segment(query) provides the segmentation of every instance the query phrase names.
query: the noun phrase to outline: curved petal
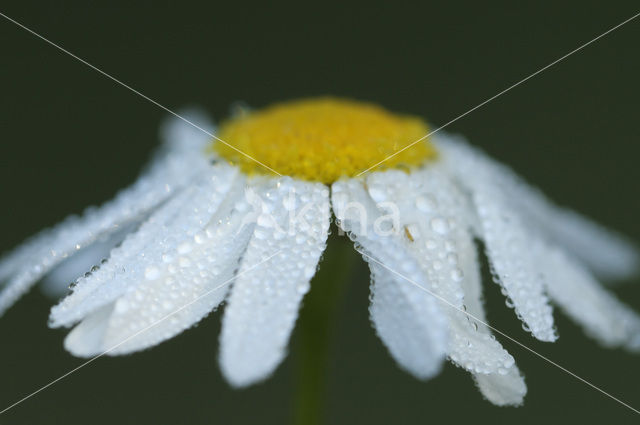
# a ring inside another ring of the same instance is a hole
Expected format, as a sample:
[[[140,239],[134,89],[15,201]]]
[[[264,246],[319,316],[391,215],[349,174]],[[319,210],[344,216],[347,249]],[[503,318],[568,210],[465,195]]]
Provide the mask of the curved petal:
[[[113,250],[108,261],[97,270],[77,280],[73,292],[51,309],[50,322],[51,327],[69,326],[80,320],[97,308],[114,301],[143,280],[147,267],[168,267],[177,257],[175,251],[182,242],[192,241],[193,237],[202,230],[221,205],[228,195],[241,196],[242,179],[238,178],[236,169],[225,164],[212,167],[196,182],[163,205],[150,216],[137,231],[129,235],[119,247]]]
[[[183,145],[195,138],[201,141],[203,135],[190,133],[190,136],[174,142],[172,146],[166,146],[156,156],[150,166],[132,186],[118,193],[114,199],[97,208],[88,208],[80,217],[72,216],[52,228],[37,234],[0,260],[0,281],[8,280],[0,293],[0,315],[35,283],[56,266],[79,250],[89,246],[99,239],[117,232],[124,226],[143,217],[206,170],[210,161],[201,149],[185,149]],[[187,124],[174,121],[168,127],[174,133]]]
[[[521,405],[527,392],[527,388],[523,377],[518,368],[514,365],[504,375],[498,374],[475,374],[474,377],[479,389],[485,398],[492,403],[499,406],[516,406]]]
[[[618,300],[615,296],[605,289],[583,268],[560,250],[540,244],[534,247],[541,259],[548,282],[547,290],[553,301],[559,305],[567,314],[584,328],[585,332],[605,346],[622,346],[633,351],[640,351],[640,317],[633,311]]]
[[[538,339],[544,341],[554,341],[557,337],[555,332],[551,306],[544,291],[545,287],[544,280],[537,269],[536,259],[530,248],[530,242],[534,239],[511,204],[511,200],[496,182],[493,176],[490,162],[484,158],[454,144],[442,143],[438,145],[444,147],[443,154],[446,169],[470,194],[480,223],[479,234],[485,244],[495,279],[500,283],[505,293],[510,299],[518,316],[525,324],[527,329]]]
[[[605,279],[619,279],[637,274],[640,261],[637,247],[618,234],[573,211],[559,207],[553,203],[538,189],[530,186],[509,168],[493,160],[479,150],[468,145],[461,139],[444,136],[436,137],[436,144],[454,164],[461,158],[476,158],[482,162],[494,185],[502,190],[520,216],[538,229],[548,241],[562,247],[584,263],[597,275]]]
[[[485,398],[492,403],[499,406],[509,405],[514,406],[521,405],[527,392],[527,387],[523,377],[511,355],[495,339],[488,325],[483,303],[481,279],[475,246],[469,235],[461,235],[456,242],[460,255],[461,264],[465,278],[461,283],[464,294],[464,304],[465,310],[469,315],[469,320],[475,331],[475,336],[482,335],[483,342],[489,342],[484,346],[477,343],[470,343],[474,349],[467,353],[475,358],[477,353],[484,353],[491,358],[502,360],[494,363],[498,368],[466,369],[472,372],[478,387]],[[464,327],[460,335],[464,341],[465,335],[470,332],[468,327]],[[465,339],[473,342],[473,337]],[[459,358],[465,358],[459,354]],[[483,363],[486,367],[486,362],[478,362]]]
[[[397,229],[384,229],[371,222],[381,224],[382,213],[376,206],[365,190],[362,183],[356,180],[347,180],[334,183],[332,187],[332,204],[339,226],[348,233],[369,265],[372,272],[372,299],[370,310],[372,320],[378,334],[398,364],[418,378],[426,379],[438,373],[447,350],[447,329],[446,318],[429,288],[429,283],[419,264],[411,255]]]
[[[526,388],[512,357],[495,339],[487,326],[481,299],[481,283],[476,253],[470,233],[473,218],[464,197],[446,175],[434,164],[408,174],[396,171],[371,174],[367,181],[369,193],[380,202],[391,202],[398,207],[400,225],[404,227],[407,247],[420,264],[429,279],[431,291],[438,296],[441,302],[441,307],[448,317],[449,329],[449,340],[448,355],[450,360],[474,374],[484,395],[496,404],[520,404],[526,392]],[[512,388],[515,392],[509,393],[507,388]]]
[[[132,243],[112,259],[113,263],[124,265],[127,271],[116,280],[80,282],[79,289],[85,289],[74,303],[62,304],[51,313],[59,326],[82,318],[82,322],[70,333],[65,342],[65,347],[75,355],[88,356],[103,352],[112,355],[123,354],[149,347],[174,336],[203,318],[223,300],[249,238],[251,228],[242,226],[249,207],[242,197],[242,180],[237,178],[234,184],[209,177],[205,182],[186,191],[190,195],[183,199],[179,197],[172,201],[184,201],[173,220],[160,227],[155,226],[143,227],[133,238],[148,242],[140,251],[126,251],[136,244]],[[87,329],[93,329],[91,336],[87,335]]]
[[[95,269],[109,257],[110,253],[116,246],[120,245],[127,235],[133,232],[141,224],[138,222],[133,222],[110,236],[101,238],[92,244],[76,253],[53,268],[49,273],[45,275],[40,286],[43,293],[55,299],[65,296],[69,293],[69,286],[73,286],[75,281],[92,269]]]
[[[220,343],[220,367],[228,382],[237,387],[249,385],[268,377],[285,357],[287,342],[294,325],[302,298],[309,289],[309,283],[314,274],[328,236],[329,218],[328,190],[324,185],[289,179],[255,178],[251,183],[247,197],[257,210],[255,229],[243,259],[224,313]]]

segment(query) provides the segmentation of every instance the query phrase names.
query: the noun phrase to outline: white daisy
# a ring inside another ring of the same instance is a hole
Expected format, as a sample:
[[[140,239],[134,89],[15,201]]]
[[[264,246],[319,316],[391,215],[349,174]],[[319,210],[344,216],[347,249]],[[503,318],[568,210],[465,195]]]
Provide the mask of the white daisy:
[[[347,233],[370,266],[372,278],[370,315],[377,333],[400,366],[421,380],[434,376],[446,358],[472,373],[483,395],[497,405],[521,404],[527,388],[512,356],[499,343],[486,325],[475,239],[483,243],[497,283],[527,330],[540,341],[556,340],[550,299],[603,345],[640,349],[640,318],[598,284],[594,276],[619,279],[635,272],[638,258],[634,247],[613,233],[572,212],[557,207],[507,169],[455,137],[440,134],[398,154],[399,149],[429,132],[421,120],[392,114],[374,105],[329,98],[285,103],[234,118],[223,125],[218,136],[236,147],[213,142],[202,132],[176,119],[164,127],[164,145],[137,182],[100,208],[92,208],[32,238],[0,261],[0,314],[35,283],[54,270],[55,280],[74,279],[79,265],[98,264],[103,253],[113,247],[107,260],[75,281],[72,292],[51,310],[51,327],[73,327],[64,344],[73,355],[124,354],[151,347],[191,327],[226,300],[220,343],[220,366],[225,377],[233,386],[245,386],[267,378],[285,357],[287,344],[299,310],[326,244],[332,210],[338,226]],[[396,153],[375,170],[358,177],[359,172]],[[203,116],[190,117],[193,121],[206,126]],[[272,175],[262,164],[286,176]]]

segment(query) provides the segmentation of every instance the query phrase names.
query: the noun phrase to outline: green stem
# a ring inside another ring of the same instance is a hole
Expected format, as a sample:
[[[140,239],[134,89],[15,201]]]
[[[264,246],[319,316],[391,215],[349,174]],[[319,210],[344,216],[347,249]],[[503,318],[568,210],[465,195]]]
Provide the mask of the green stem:
[[[332,329],[336,310],[349,277],[350,264],[355,257],[353,249],[345,237],[338,237],[334,231],[328,242],[326,251],[318,273],[313,280],[310,291],[305,298],[298,322],[298,350],[296,369],[296,388],[294,396],[294,424],[317,425],[324,423],[324,407],[326,394],[327,372],[330,336]]]

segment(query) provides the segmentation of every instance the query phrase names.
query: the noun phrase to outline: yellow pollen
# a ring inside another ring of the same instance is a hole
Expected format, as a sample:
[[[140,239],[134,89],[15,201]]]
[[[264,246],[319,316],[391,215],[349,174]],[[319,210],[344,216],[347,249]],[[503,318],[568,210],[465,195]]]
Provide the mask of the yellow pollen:
[[[424,121],[415,117],[396,115],[374,104],[328,97],[278,103],[258,111],[244,114],[226,121],[221,125],[218,137],[238,150],[232,148],[220,142],[215,142],[214,149],[223,157],[249,174],[270,174],[269,170],[257,162],[258,161],[281,174],[306,180],[331,183],[344,176],[352,177],[400,151],[374,169],[415,167],[437,156],[434,147],[425,139],[405,150],[401,150],[428,134],[428,128]]]

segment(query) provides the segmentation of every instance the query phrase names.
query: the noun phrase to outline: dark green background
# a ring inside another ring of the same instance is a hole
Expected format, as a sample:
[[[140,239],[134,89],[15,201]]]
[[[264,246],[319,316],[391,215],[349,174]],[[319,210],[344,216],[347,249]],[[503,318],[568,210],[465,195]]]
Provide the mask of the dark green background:
[[[378,102],[394,110],[422,115],[436,125],[444,123],[639,11],[638,2],[547,2],[536,6],[483,3],[354,5],[319,3],[288,6],[226,1],[202,6],[184,3],[147,3],[118,7],[93,4],[2,3],[0,10],[171,109],[200,104],[219,120],[238,99],[256,107],[278,100],[320,94],[336,94]],[[0,197],[0,251],[8,250],[27,236],[90,204],[100,203],[132,181],[157,142],[157,128],[166,113],[0,17]],[[550,196],[640,241],[638,178],[640,89],[639,18],[450,126],[543,188]],[[638,416],[510,342],[502,342],[514,354],[527,379],[529,391],[524,408],[497,408],[483,401],[467,374],[448,364],[439,377],[422,384],[398,369],[369,327],[367,309],[368,273],[360,261],[337,316],[329,373],[328,418],[332,424],[447,423],[633,423]],[[243,391],[230,390],[216,366],[218,314],[186,333],[154,349],[123,358],[102,358],[1,416],[0,424],[175,423],[286,423],[290,413],[295,349],[270,381]],[[46,319],[51,301],[34,290],[0,320],[0,409],[82,363],[62,350],[64,332],[47,330]],[[640,408],[639,357],[600,348],[560,314],[556,314],[561,337],[556,345],[538,343],[524,333],[501,299],[497,286],[486,284],[491,323],[634,406]],[[640,279],[614,290],[631,305],[640,310]]]

